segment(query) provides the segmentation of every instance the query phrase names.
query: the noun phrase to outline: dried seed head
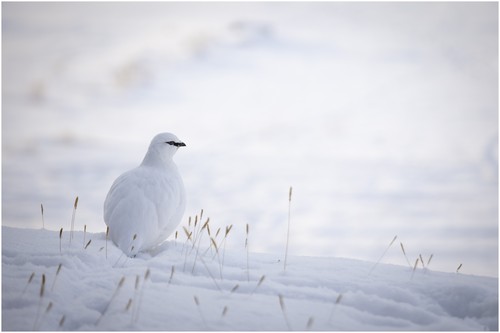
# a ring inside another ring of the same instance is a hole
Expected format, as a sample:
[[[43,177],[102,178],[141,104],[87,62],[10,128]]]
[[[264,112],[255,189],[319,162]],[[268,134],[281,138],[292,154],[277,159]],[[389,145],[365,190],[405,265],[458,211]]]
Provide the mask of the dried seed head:
[[[341,301],[343,297],[343,295],[341,294],[339,294],[335,302],[335,304],[339,304]]]
[[[306,323],[306,328],[309,330],[312,326],[314,322],[314,318],[312,317],[311,316],[308,320],[307,325]]]
[[[230,226],[226,226],[226,230],[225,237],[227,237],[227,236],[231,230],[233,226],[232,223]]]
[[[28,282],[28,284],[31,283],[35,275],[35,272],[33,272],[30,276]]]
[[[261,284],[262,284],[265,279],[265,275],[263,275],[260,279],[257,285],[258,288]]]
[[[43,203],[42,205],[41,203],[41,213],[43,216],[44,212]]]
[[[249,226],[247,222],[246,227],[246,233],[248,236],[249,232]]]
[[[199,306],[200,304],[198,299],[197,296],[194,296],[194,300],[196,305]]]
[[[221,229],[220,227],[219,227],[216,232],[215,237],[217,237]]]
[[[188,225],[190,228],[191,222],[191,216],[189,216],[188,221]]]
[[[138,290],[139,285],[140,277],[139,275],[136,275],[135,286],[135,290]]]
[[[188,240],[191,239],[192,232],[189,232],[183,225],[183,229],[186,235]]]
[[[232,293],[238,289],[239,288],[239,284],[237,284],[231,289],[231,293]]]
[[[211,242],[215,248],[216,252],[218,252],[218,248],[216,243],[214,239],[212,238],[210,238]]]
[[[45,312],[47,313],[51,310],[53,303],[51,302],[50,301],[47,307]]]
[[[42,280],[40,292],[40,297],[43,297],[44,295],[45,283],[46,281],[45,274],[42,274]]]
[[[134,234],[133,236],[133,240],[134,242],[137,237],[137,234]]]
[[[62,267],[62,263],[61,262],[58,266],[56,273],[56,277],[58,275]]]
[[[89,246],[92,240],[90,239],[87,243],[84,248],[85,249]]]
[[[433,257],[433,254],[431,254],[428,260],[427,265],[428,267]]]
[[[201,229],[202,230],[207,227],[207,226],[209,222],[209,218],[207,218],[207,220],[204,224]]]
[[[78,200],[79,200],[78,196],[77,196],[74,203],[74,209],[77,209],[78,204]]]
[[[59,322],[59,327],[63,326],[63,325],[65,321],[65,316],[64,314]]]
[[[59,238],[61,239],[62,238],[63,228],[61,228],[59,234]]]
[[[425,269],[424,261],[421,254],[419,254],[420,261],[422,265],[422,267],[424,267]]]
[[[120,280],[118,286],[118,288],[121,288],[123,285],[125,280],[125,276],[123,276]]]
[[[177,240],[178,236],[178,231],[176,231],[175,234],[175,240]]]
[[[149,278],[150,274],[150,269],[148,268],[145,273],[144,281],[145,280],[147,280]]]
[[[106,231],[106,239],[108,237],[109,231],[109,226],[107,226]]]
[[[202,220],[203,214],[203,209],[201,209],[200,216],[200,220]]]
[[[278,295],[279,299],[280,306],[283,312],[284,310],[285,312],[285,306],[283,296],[280,294]]]
[[[420,259],[418,258],[417,258],[414,265],[413,271],[415,271],[418,265],[418,263]]]
[[[461,267],[462,267],[462,262],[458,267],[456,271],[458,273]]]
[[[289,201],[291,201],[292,195],[292,188],[290,185],[289,194]]]
[[[228,308],[229,307],[225,306],[222,312],[222,317],[223,317],[227,314]]]
[[[403,242],[400,242],[401,248],[404,254],[405,256],[406,254],[403,244],[401,243]]]
[[[130,298],[126,306],[125,311],[128,311],[130,308],[132,304],[132,298]]]

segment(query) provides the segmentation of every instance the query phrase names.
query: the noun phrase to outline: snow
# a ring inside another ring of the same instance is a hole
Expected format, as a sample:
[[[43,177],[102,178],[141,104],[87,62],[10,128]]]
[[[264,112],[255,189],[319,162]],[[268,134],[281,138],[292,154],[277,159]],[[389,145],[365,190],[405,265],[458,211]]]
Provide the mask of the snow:
[[[109,235],[112,241],[128,256],[134,255],[140,251],[147,250],[160,244],[175,230],[181,221],[185,210],[186,202],[185,188],[183,182],[173,158],[179,148],[186,145],[171,133],[160,133],[153,138],[144,158],[139,166],[120,175],[113,183],[104,203],[104,220],[109,229]]]
[[[289,325],[292,330],[375,330],[379,331],[424,330],[498,330],[498,278],[433,271],[431,263],[425,270],[419,266],[414,273],[410,267],[380,263],[374,267],[374,263],[350,259],[289,256],[286,271],[283,267],[283,254],[249,252],[249,268],[243,239],[236,239],[241,247],[223,251],[222,234],[214,235],[215,222],[208,222],[219,246],[219,255],[209,247],[207,227],[197,235],[201,241],[197,255],[180,227],[178,239],[172,238],[153,251],[129,258],[108,241],[106,246],[105,233],[84,233],[77,230],[70,246],[68,230],[63,232],[60,252],[58,231],[2,227],[2,330],[287,330]],[[46,281],[42,298],[40,296],[42,273]],[[256,237],[250,226],[249,249]],[[221,273],[220,257],[225,254]],[[237,237],[230,231],[227,237]],[[28,283],[33,272],[35,277]]]

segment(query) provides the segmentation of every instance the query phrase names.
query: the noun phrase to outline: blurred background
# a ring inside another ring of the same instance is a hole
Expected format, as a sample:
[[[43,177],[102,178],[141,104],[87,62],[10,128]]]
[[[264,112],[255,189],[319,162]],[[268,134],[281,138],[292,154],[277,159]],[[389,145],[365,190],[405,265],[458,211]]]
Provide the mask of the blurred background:
[[[382,262],[407,265],[398,242],[403,243],[412,264],[420,253],[426,259],[433,253],[430,269],[454,272],[461,263],[461,273],[498,276],[498,3],[486,3],[172,3],[2,3],[2,225],[29,228],[42,228],[40,204],[44,205],[45,228],[69,230],[74,198],[80,196],[75,225],[93,232],[105,231],[101,207],[115,177],[140,163],[154,134],[171,131],[188,145],[174,156],[187,189],[188,199],[185,221],[203,208],[214,226],[234,225],[228,248],[244,249],[245,224],[250,224],[250,251],[284,254],[288,211],[288,189],[292,185],[290,255],[347,257],[376,261],[396,234],[398,238]]]

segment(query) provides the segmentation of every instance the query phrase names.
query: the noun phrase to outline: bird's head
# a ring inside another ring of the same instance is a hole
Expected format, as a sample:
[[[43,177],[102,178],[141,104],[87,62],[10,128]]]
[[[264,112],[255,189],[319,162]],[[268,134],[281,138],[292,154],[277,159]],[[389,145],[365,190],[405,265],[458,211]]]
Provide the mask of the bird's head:
[[[153,138],[151,142],[143,163],[158,163],[159,160],[165,162],[171,161],[173,156],[177,151],[179,147],[187,146],[172,133],[160,133]]]

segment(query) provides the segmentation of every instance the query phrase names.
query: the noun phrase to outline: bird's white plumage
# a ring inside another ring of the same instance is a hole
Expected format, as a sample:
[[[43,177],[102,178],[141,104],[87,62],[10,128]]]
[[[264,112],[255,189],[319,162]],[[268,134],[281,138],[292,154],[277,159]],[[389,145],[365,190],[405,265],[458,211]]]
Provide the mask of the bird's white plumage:
[[[181,221],[185,208],[185,192],[182,179],[172,158],[178,148],[185,145],[174,135],[170,133],[161,133],[154,137],[140,166],[127,172],[118,177],[111,187],[104,204],[104,220],[108,227],[111,240],[126,254],[130,256],[134,255],[138,252],[149,249],[163,242],[175,229]]]

